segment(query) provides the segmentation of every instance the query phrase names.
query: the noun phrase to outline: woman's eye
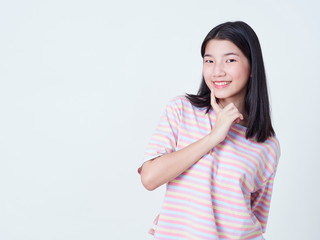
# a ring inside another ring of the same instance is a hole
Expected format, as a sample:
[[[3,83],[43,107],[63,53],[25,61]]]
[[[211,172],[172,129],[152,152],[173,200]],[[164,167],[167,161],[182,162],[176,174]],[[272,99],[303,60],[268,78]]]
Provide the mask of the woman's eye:
[[[208,63],[213,63],[213,61],[211,60],[206,60],[203,62]]]
[[[234,59],[228,59],[227,62],[229,63],[237,61]]]

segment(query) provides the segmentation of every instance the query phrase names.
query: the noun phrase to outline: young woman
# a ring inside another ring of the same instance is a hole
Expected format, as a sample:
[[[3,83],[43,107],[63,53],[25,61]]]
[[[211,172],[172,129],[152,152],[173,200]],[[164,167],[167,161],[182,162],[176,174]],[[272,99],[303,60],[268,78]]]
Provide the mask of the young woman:
[[[146,189],[153,190],[166,183],[167,188],[162,209],[156,221],[157,227],[153,233],[156,239],[263,239],[268,217],[272,188],[280,152],[279,143],[275,135],[271,122],[266,78],[262,54],[258,38],[250,26],[242,21],[222,23],[211,30],[202,43],[201,52],[203,59],[203,77],[199,91],[196,95],[189,94],[175,98],[169,103],[149,144],[145,154],[145,162],[139,169],[142,182]]]

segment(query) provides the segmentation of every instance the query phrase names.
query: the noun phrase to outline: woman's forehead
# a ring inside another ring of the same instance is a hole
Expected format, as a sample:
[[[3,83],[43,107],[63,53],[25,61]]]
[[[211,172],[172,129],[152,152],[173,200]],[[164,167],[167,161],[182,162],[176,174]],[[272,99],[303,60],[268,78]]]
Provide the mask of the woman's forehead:
[[[235,55],[240,57],[244,55],[243,54],[241,50],[232,42],[228,40],[223,40],[213,39],[209,41],[208,42],[206,46],[204,56],[210,56],[214,57],[215,55],[220,56],[222,56]]]

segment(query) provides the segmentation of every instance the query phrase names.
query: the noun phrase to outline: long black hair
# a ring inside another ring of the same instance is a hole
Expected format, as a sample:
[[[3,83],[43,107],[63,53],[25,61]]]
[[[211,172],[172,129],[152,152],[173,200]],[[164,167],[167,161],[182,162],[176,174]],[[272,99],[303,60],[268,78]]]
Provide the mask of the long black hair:
[[[245,107],[248,114],[248,123],[246,133],[246,138],[253,138],[258,142],[263,142],[275,134],[272,124],[270,114],[269,100],[267,86],[264,64],[259,40],[253,29],[247,24],[241,21],[223,23],[215,27],[208,33],[203,42],[201,48],[201,55],[204,57],[206,47],[209,41],[213,39],[224,40],[229,40],[239,48],[247,58],[250,64],[251,73],[247,85],[247,91],[245,99]],[[212,107],[210,101],[210,90],[206,84],[203,76],[202,78],[201,84],[197,94],[186,94],[186,96],[194,106],[201,108],[205,108],[207,113]]]

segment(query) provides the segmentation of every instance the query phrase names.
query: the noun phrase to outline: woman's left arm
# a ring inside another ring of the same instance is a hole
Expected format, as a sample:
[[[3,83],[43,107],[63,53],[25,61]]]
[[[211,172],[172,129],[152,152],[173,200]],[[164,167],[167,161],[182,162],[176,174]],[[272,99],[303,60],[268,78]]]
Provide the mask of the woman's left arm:
[[[262,231],[265,232],[269,213],[270,207],[273,184],[275,176],[275,171],[267,180],[262,186],[260,189],[255,192],[251,194],[251,208],[252,212],[260,222],[262,227]]]

